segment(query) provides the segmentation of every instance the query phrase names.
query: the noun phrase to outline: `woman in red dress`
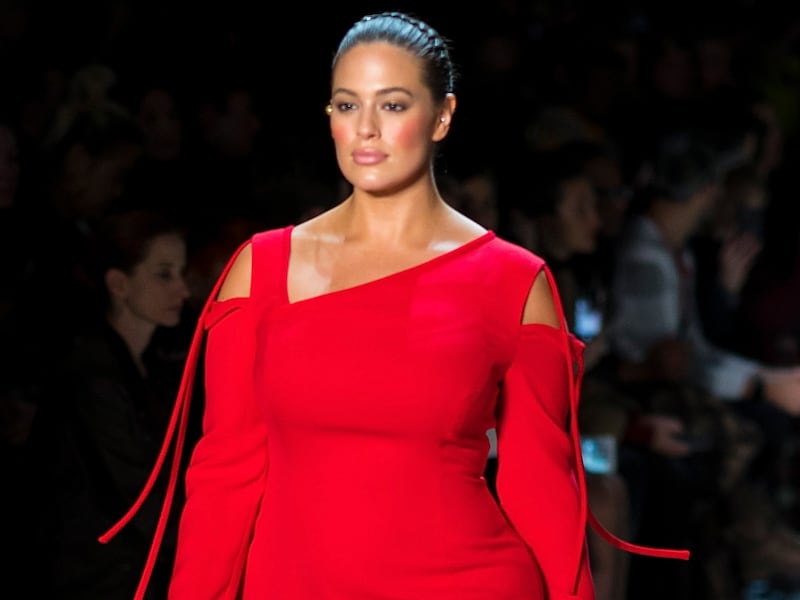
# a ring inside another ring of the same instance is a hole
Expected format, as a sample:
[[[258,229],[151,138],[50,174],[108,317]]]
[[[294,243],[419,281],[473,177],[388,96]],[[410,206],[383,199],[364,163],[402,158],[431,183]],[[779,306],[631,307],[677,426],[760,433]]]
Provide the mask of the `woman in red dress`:
[[[353,189],[348,197],[333,208],[301,224],[257,233],[236,251],[207,304],[196,337],[175,418],[180,449],[199,337],[205,334],[206,398],[203,435],[191,455],[170,599],[415,600],[515,600],[595,598],[584,540],[588,514],[575,415],[580,348],[568,335],[555,288],[541,258],[502,239],[450,207],[440,196],[432,169],[437,145],[448,135],[455,114],[454,73],[446,40],[427,24],[400,12],[365,16],[346,33],[333,59],[331,97],[326,110],[340,170]],[[497,503],[482,478],[489,448],[487,429],[498,431]]]

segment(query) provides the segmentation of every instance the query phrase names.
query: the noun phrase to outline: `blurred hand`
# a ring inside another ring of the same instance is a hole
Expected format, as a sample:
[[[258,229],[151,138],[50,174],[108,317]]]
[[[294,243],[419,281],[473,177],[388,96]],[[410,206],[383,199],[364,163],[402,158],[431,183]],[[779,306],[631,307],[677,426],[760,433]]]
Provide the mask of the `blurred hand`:
[[[762,249],[762,243],[755,235],[748,233],[741,233],[731,237],[723,243],[719,255],[720,283],[728,293],[735,295],[739,294],[751,270],[756,258]]]
[[[681,420],[667,415],[646,415],[639,418],[642,423],[650,428],[652,432],[650,449],[659,454],[673,458],[683,458],[692,453],[692,447],[681,438],[685,432],[685,426]]]
[[[764,368],[760,373],[764,387],[763,391],[765,400],[772,403],[793,416],[800,416],[800,366],[784,368]]]

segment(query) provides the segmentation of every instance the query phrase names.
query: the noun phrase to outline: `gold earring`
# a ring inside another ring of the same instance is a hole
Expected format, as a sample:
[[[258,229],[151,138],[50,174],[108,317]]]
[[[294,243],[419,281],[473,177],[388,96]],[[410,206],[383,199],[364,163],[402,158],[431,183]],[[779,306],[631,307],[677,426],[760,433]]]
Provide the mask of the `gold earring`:
[[[329,105],[326,105],[324,110],[327,115],[331,115],[333,111],[333,108],[331,104],[327,104]]]

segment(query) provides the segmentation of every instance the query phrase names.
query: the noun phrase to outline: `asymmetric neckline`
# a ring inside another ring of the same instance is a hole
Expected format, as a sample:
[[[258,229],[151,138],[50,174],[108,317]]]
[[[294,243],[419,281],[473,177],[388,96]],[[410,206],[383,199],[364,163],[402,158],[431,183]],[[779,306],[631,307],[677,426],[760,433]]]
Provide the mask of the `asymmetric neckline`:
[[[294,225],[290,225],[284,228],[283,239],[282,266],[282,300],[284,304],[292,306],[301,305],[351,292],[369,288],[376,285],[417,273],[432,268],[466,253],[495,238],[496,234],[492,230],[488,230],[484,233],[454,248],[438,254],[427,260],[385,275],[357,284],[293,301],[289,299],[288,282],[288,272],[291,253],[291,242]]]

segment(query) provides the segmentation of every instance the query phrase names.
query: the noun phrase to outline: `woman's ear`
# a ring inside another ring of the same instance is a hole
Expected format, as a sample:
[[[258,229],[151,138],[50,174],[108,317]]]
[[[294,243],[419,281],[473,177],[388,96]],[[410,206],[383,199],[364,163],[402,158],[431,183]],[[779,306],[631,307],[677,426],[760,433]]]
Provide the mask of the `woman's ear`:
[[[122,270],[115,268],[111,268],[106,271],[104,277],[104,282],[109,294],[113,298],[118,298],[123,299],[127,294],[128,285],[127,284],[127,275]]]
[[[438,114],[437,121],[433,136],[433,141],[438,142],[444,139],[449,131],[452,120],[456,107],[456,96],[449,92],[441,109]]]

